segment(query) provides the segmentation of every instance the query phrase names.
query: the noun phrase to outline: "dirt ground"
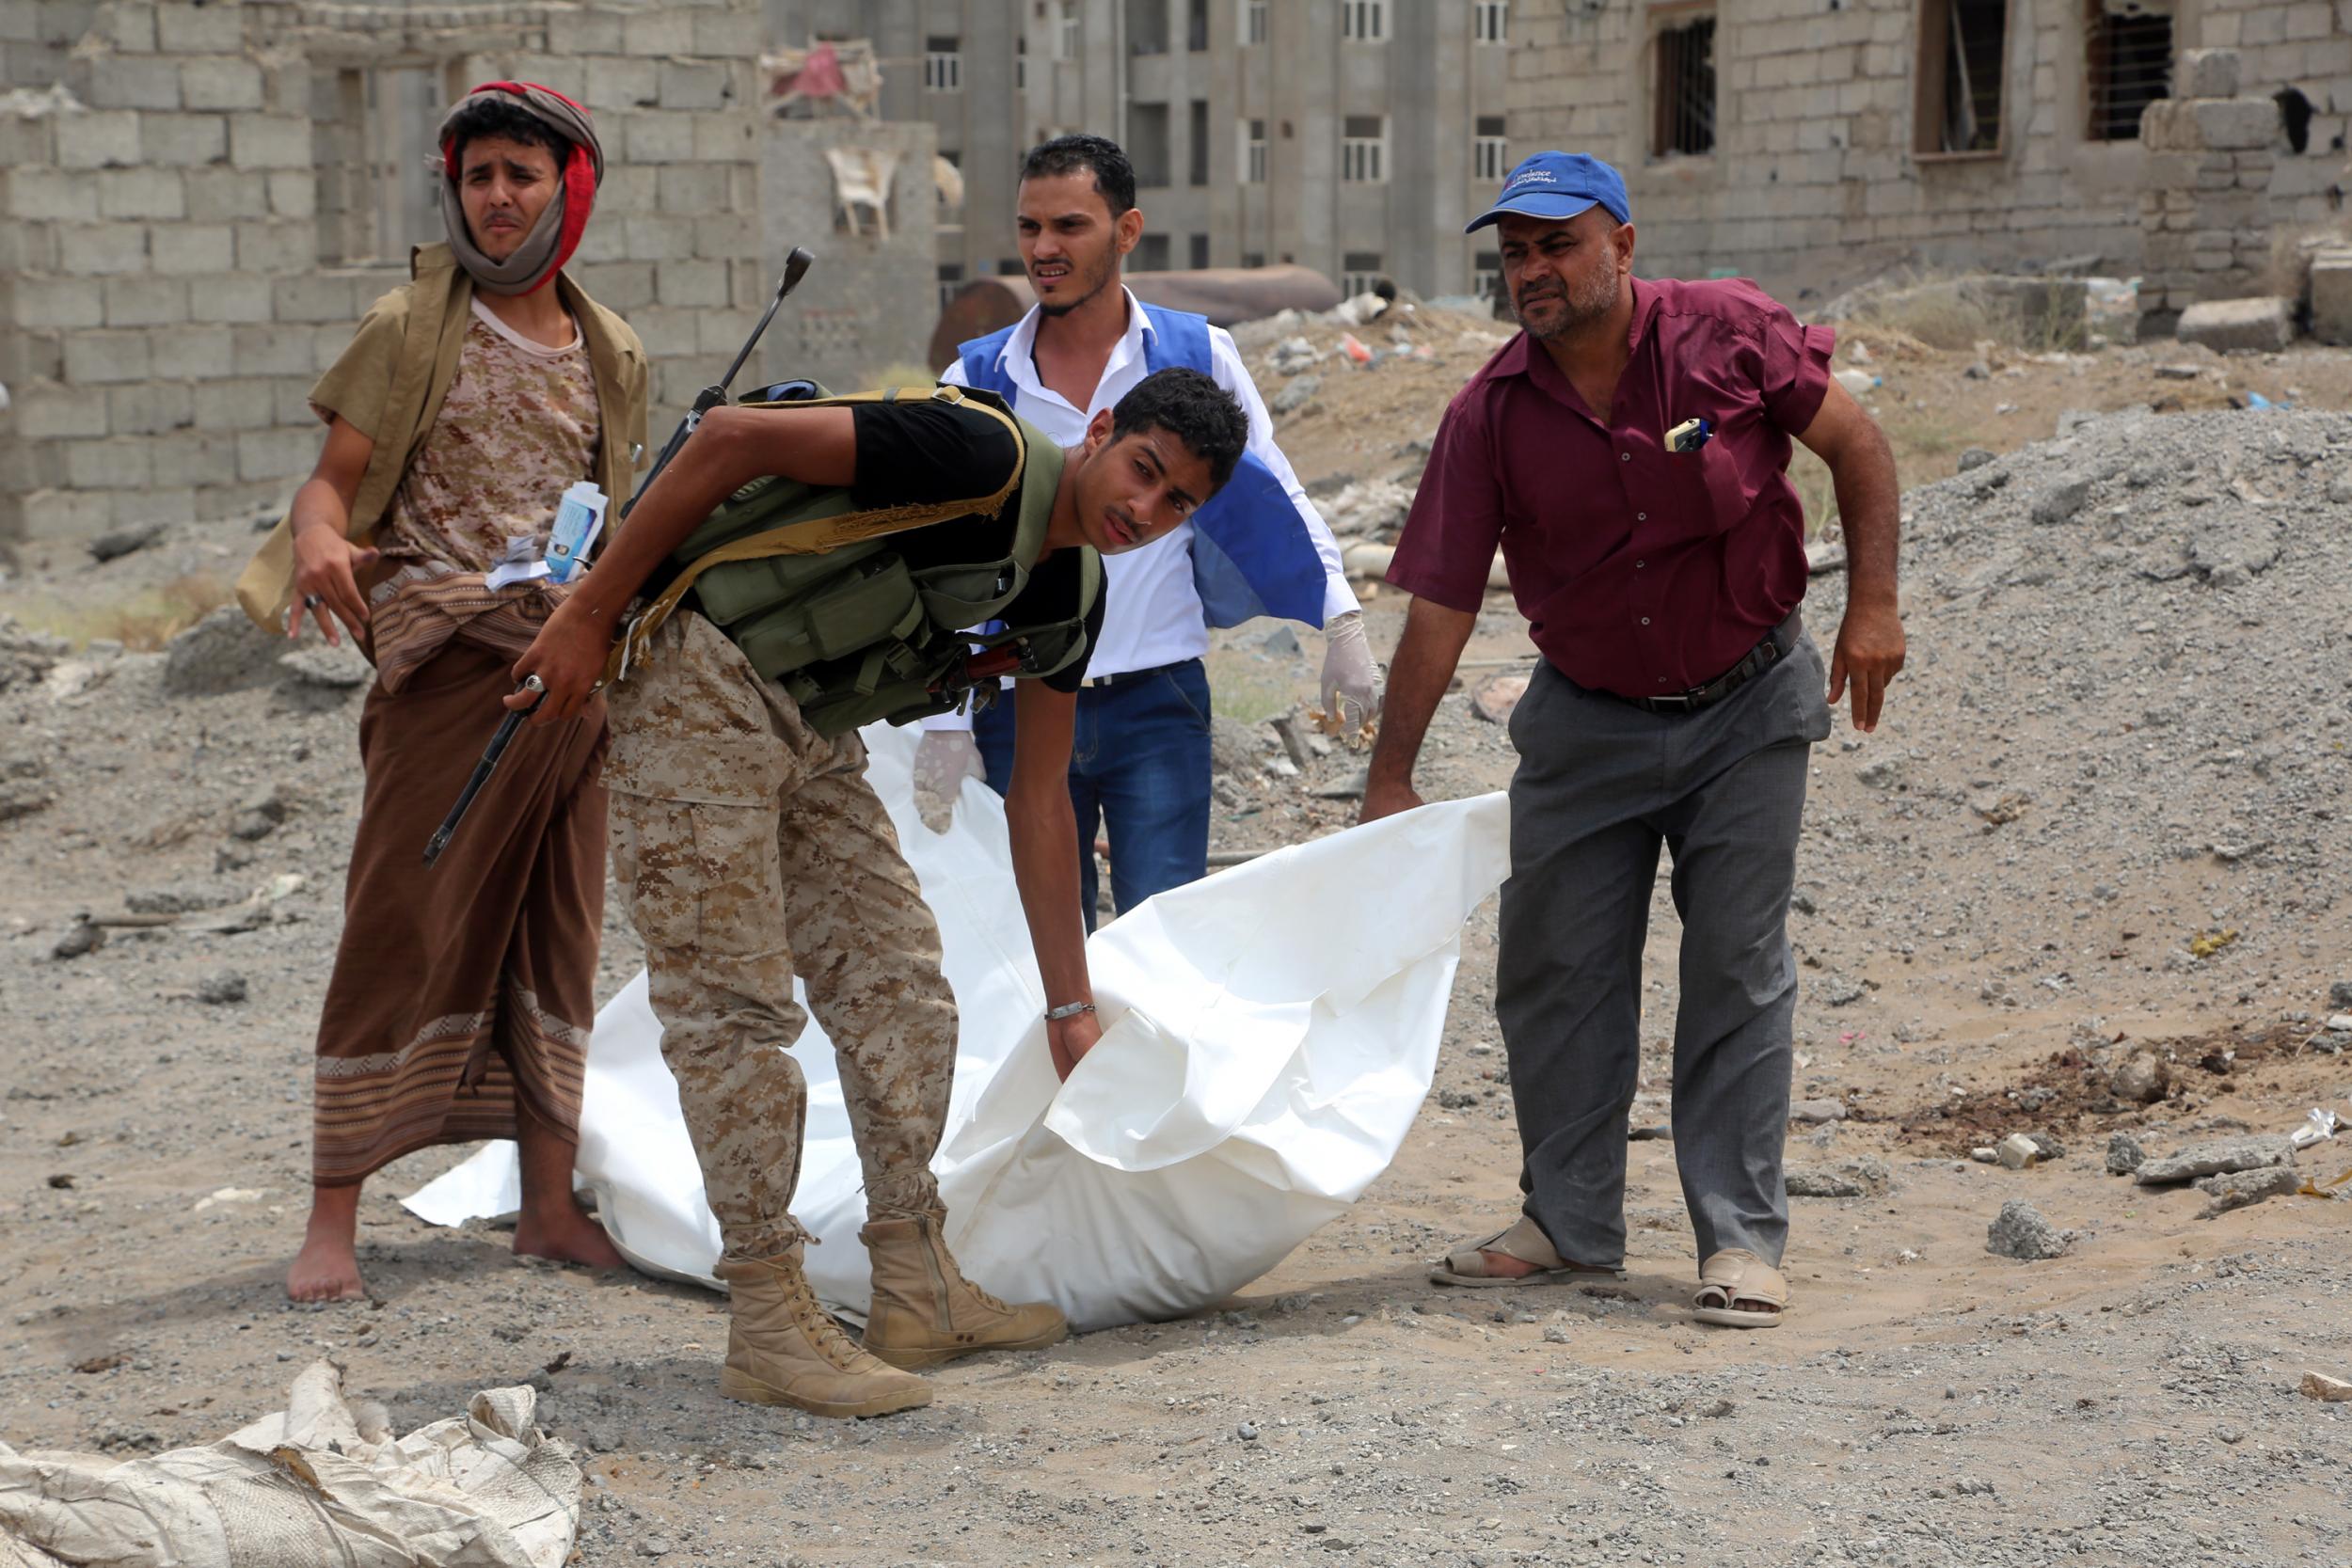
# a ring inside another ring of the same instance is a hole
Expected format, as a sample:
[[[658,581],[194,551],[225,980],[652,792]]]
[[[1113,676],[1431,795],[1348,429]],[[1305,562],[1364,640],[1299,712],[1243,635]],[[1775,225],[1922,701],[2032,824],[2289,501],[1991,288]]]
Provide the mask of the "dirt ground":
[[[2275,762],[2276,838],[2312,837],[2312,863],[2105,848],[2168,831],[2119,792],[2074,799],[2037,776],[2025,830],[1993,823],[1979,781],[2023,782],[2096,704],[1986,719],[1974,694],[1983,647],[2065,609],[2060,584],[1953,600],[1931,587],[1964,544],[1946,536],[1906,594],[1916,660],[1867,743],[1845,721],[1819,750],[1800,870],[1797,1093],[1829,1119],[1791,1125],[1790,1167],[1854,1175],[1864,1196],[1794,1199],[1788,1323],[1747,1335],[1689,1321],[1695,1263],[1670,1141],[1631,1143],[1624,1284],[1465,1292],[1428,1284],[1426,1261],[1511,1217],[1518,1155],[1492,1011],[1494,903],[1471,921],[1436,1086],[1394,1166],[1357,1207],[1219,1309],[938,1370],[931,1408],[874,1422],[831,1423],[719,1400],[720,1298],[689,1286],[516,1261],[501,1228],[430,1229],[395,1203],[464,1151],[412,1155],[370,1184],[361,1215],[367,1302],[297,1310],[281,1290],[307,1201],[310,1035],[341,924],[341,874],[356,812],[355,690],[262,673],[215,695],[167,696],[163,656],[84,652],[0,695],[0,773],[48,802],[0,825],[0,874],[11,889],[0,960],[0,1436],[15,1446],[137,1452],[208,1440],[279,1405],[293,1374],[324,1354],[403,1428],[454,1413],[476,1387],[532,1380],[549,1430],[582,1449],[592,1482],[579,1560],[770,1565],[1708,1564],[2352,1564],[2344,1469],[2352,1411],[2296,1392],[2306,1369],[2348,1376],[2347,1202],[2298,1195],[2203,1220],[2204,1196],[2104,1173],[2109,1133],[2132,1131],[2154,1152],[2234,1132],[2284,1132],[2318,1105],[2352,1115],[2352,1058],[2327,1051],[2330,984],[2352,980],[2352,916],[2323,890],[2344,872],[2342,741],[2297,737]],[[2201,363],[2190,380],[2158,378],[2167,348],[1995,365],[1889,342],[1877,406],[1906,450],[1906,483],[1945,477],[1968,445],[2003,452],[2051,437],[2059,412],[2258,391],[2309,407],[2352,406],[2352,356],[2321,351]],[[1284,442],[1311,483],[1386,471],[1483,351],[1359,372],[1381,396],[1286,421]],[[231,572],[252,535],[230,522],[102,566],[38,560],[8,589],[17,605],[102,607],[203,569]],[[1339,749],[1295,782],[1250,779],[1220,797],[1216,846],[1243,850],[1343,828],[1356,756]],[[1463,694],[1443,705],[1422,779],[1432,797],[1500,788],[1514,753]],[[1638,1129],[1665,1120],[1677,926],[1662,887],[1653,923]],[[1216,683],[1311,700],[1320,639],[1291,652],[1256,626],[1220,639]],[[167,893],[209,912],[53,958],[76,914],[158,906]],[[2066,1256],[2033,1263],[1989,1255],[1986,1226],[2015,1197],[2073,1236]],[[2104,1090],[2107,1063],[2143,1044],[2170,1063],[2170,1098],[2129,1106]],[[1527,662],[1522,623],[1500,593],[1480,621],[1470,678]],[[2262,650],[2310,672],[2308,702],[2341,721],[2341,645]],[[1967,1155],[2013,1131],[2056,1138],[2063,1157],[2015,1171]],[[607,994],[637,967],[633,937],[614,919],[602,965]],[[2300,1157],[2315,1184],[2352,1168],[2350,1137]],[[1367,601],[1375,650],[1394,645],[1402,600]],[[1807,619],[1826,642],[1840,594],[1817,578]],[[1869,766],[1891,756],[1912,769],[1898,791]],[[266,796],[282,820],[241,838]],[[232,971],[243,1000],[199,999]]]

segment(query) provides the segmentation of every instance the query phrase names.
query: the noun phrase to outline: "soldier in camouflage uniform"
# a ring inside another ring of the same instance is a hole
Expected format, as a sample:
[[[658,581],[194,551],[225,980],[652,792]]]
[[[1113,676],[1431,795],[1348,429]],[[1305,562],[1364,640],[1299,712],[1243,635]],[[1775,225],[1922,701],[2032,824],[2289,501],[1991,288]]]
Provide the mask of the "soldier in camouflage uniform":
[[[1067,1334],[1063,1316],[1049,1305],[1007,1306],[963,1277],[940,1238],[945,1216],[929,1165],[944,1132],[956,1053],[956,1006],[941,971],[938,930],[881,803],[862,776],[866,750],[853,732],[830,738],[709,620],[685,610],[664,622],[607,695],[614,743],[605,770],[616,821],[614,867],[645,945],[652,1002],[725,1247],[716,1272],[731,1286],[731,1330],[721,1389],[730,1397],[835,1416],[870,1416],[929,1403],[929,1386],[904,1370],[977,1351],[1045,1347]],[[1165,535],[1229,478],[1248,436],[1239,405],[1199,372],[1172,369],[1144,382],[1058,464],[1025,460],[1012,422],[934,399],[842,407],[714,409],[514,672],[544,681],[538,722],[559,721],[586,699],[601,671],[617,612],[714,506],[763,473],[848,488],[861,513],[1005,493],[1000,484],[1055,484],[1043,553],[1006,617],[1015,626],[1051,618],[1026,595],[1076,594],[1081,549],[1127,550]],[[1020,752],[1008,810],[1017,876],[1049,1002],[1048,1044],[1064,1074],[1095,1040],[1075,884],[1076,839],[1065,780],[1083,662],[1015,686]],[[791,993],[796,972],[834,1045],[867,1193],[873,1301],[862,1344],[851,1343],[810,1294],[800,1262],[807,1237],[788,1209],[798,1178],[806,1088],[787,1047],[805,1023]],[[917,562],[944,531],[1001,522],[996,513],[954,517],[901,534],[904,558]],[[1086,611],[1089,643],[1101,626],[1100,594]]]

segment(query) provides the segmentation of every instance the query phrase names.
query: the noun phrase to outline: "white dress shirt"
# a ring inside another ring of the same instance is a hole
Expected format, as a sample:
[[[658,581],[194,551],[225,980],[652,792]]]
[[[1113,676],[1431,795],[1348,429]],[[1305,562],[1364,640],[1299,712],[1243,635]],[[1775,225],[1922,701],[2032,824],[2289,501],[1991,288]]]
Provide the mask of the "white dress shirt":
[[[1104,558],[1108,599],[1101,637],[1088,662],[1089,678],[1151,669],[1203,656],[1209,644],[1204,610],[1195,585],[1191,556],[1192,525],[1187,521],[1150,546]],[[1145,340],[1155,329],[1133,295],[1125,290],[1128,325],[1111,353],[1088,405],[1083,410],[1040,382],[1033,356],[1039,311],[1034,306],[1016,326],[1001,352],[1001,362],[1014,388],[1013,404],[1018,415],[1061,447],[1076,447],[1096,412],[1112,407],[1147,374]],[[1303,520],[1327,573],[1326,621],[1359,608],[1345,575],[1337,544],[1274,441],[1271,420],[1229,332],[1211,326],[1211,374],[1242,406],[1249,425],[1248,449],[1280,483]],[[969,714],[961,712],[926,720],[929,728],[967,728]],[[960,358],[940,378],[950,385],[969,385]]]

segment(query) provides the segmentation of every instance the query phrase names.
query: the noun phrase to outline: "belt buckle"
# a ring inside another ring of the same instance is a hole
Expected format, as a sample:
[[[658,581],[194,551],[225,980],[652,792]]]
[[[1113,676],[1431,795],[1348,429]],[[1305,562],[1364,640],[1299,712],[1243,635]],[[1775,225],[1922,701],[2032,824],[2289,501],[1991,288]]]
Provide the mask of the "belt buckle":
[[[1647,699],[1653,704],[1661,707],[1687,709],[1694,705],[1697,693],[1692,689],[1677,693]]]

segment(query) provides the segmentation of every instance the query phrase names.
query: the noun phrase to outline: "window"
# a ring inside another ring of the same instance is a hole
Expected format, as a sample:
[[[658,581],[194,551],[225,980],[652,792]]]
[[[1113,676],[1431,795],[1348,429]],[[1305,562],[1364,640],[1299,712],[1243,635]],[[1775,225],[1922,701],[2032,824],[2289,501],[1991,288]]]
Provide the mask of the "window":
[[[1027,56],[1026,37],[1016,39],[1014,68],[1014,85],[1016,92],[1025,92],[1027,86]]]
[[[1510,168],[1504,117],[1483,116],[1476,119],[1473,147],[1473,178],[1480,181],[1502,182]]]
[[[1138,271],[1154,272],[1169,270],[1170,255],[1169,238],[1167,234],[1147,232],[1140,237],[1134,253],[1136,260]]]
[[[1473,293],[1480,297],[1491,301],[1500,299],[1502,293],[1502,262],[1499,251],[1484,251],[1477,254],[1473,271]]]
[[[1244,45],[1258,45],[1267,42],[1270,27],[1270,0],[1240,0],[1241,8],[1238,31]]]
[[[1385,181],[1386,118],[1375,116],[1349,116],[1344,119],[1341,150],[1342,180],[1350,182],[1381,182]]]
[[[1715,18],[1709,14],[1661,28],[1655,42],[1656,68],[1651,153],[1654,157],[1704,155],[1712,152],[1715,143],[1716,74],[1713,55]]]
[[[946,309],[963,284],[963,269],[961,263],[940,263],[937,268],[937,287],[940,309]]]
[[[1347,298],[1374,291],[1383,277],[1383,260],[1380,253],[1348,252],[1343,254],[1342,293]]]
[[[1240,182],[1245,184],[1263,184],[1267,180],[1267,156],[1266,121],[1261,119],[1242,121]]]
[[[1167,0],[1124,0],[1126,30],[1129,51],[1134,55],[1155,55],[1168,51],[1168,15]]]
[[[1206,269],[1210,264],[1210,236],[1205,233],[1195,233],[1190,235],[1188,244],[1190,267],[1194,270]]]
[[[1064,60],[1074,60],[1079,56],[1082,35],[1082,19],[1080,0],[1058,0],[1059,6],[1055,37],[1055,58]]]
[[[1252,269],[1263,267],[1266,263],[1265,252],[1244,252],[1241,257],[1240,264],[1245,268]]]
[[[1386,41],[1388,37],[1386,23],[1386,0],[1342,0],[1343,35],[1344,39],[1364,41]]]
[[[1138,187],[1163,187],[1171,183],[1169,105],[1164,103],[1130,104],[1126,147]]]
[[[1914,147],[1917,153],[1941,154],[1995,151],[2003,143],[2003,88],[2008,0],[1921,0]]]
[[[1473,0],[1474,41],[1483,44],[1505,44],[1508,40],[1509,0]]]
[[[1209,182],[1210,166],[1210,105],[1207,100],[1193,100],[1190,106],[1188,147],[1188,183],[1193,186],[1206,186]]]
[[[933,36],[927,39],[924,64],[924,84],[926,90],[936,92],[958,92],[961,90],[961,38],[952,36]]]
[[[2088,138],[2100,141],[2137,139],[2141,115],[2149,103],[2169,97],[2173,40],[2172,16],[2152,11],[2125,13],[2108,9],[2102,0],[2087,0],[2086,42]]]
[[[1205,53],[1209,47],[1209,0],[1188,0],[1186,38],[1188,53]]]
[[[1000,258],[996,263],[996,272],[998,276],[1012,277],[1025,277],[1025,270],[1022,260],[1018,257],[1011,258]]]

